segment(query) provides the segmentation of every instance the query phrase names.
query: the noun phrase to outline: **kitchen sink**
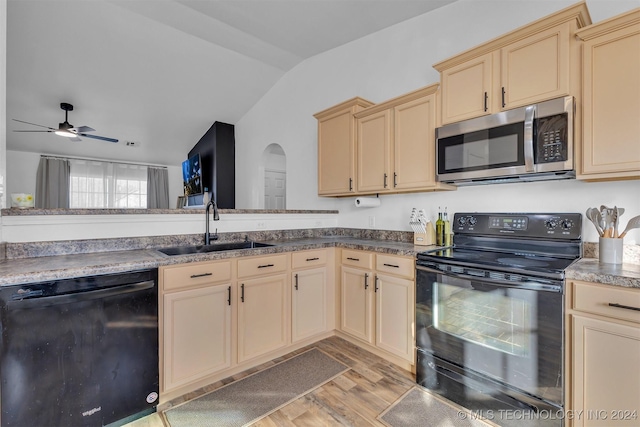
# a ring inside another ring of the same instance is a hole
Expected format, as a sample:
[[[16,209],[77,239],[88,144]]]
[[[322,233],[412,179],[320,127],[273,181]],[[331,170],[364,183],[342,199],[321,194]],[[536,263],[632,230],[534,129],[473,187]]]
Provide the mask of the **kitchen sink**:
[[[220,243],[207,245],[185,246],[178,246],[158,249],[158,251],[169,256],[194,254],[214,252],[247,249],[251,249],[265,247],[270,247],[275,245],[251,241],[242,241],[240,242],[234,242]]]

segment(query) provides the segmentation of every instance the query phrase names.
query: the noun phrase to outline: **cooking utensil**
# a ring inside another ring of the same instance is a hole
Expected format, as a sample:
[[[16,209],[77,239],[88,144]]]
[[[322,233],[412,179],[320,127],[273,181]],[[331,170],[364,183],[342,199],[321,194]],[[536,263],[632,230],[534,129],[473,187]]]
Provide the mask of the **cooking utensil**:
[[[588,208],[586,212],[586,216],[594,225],[600,237],[604,237],[604,232],[600,224],[602,220],[600,212],[595,208]]]
[[[618,236],[618,227],[619,211],[617,207],[618,206],[614,206],[612,215],[613,229],[613,233],[612,237],[617,238]]]
[[[640,215],[639,215],[630,219],[625,229],[619,236],[619,238],[623,238],[627,233],[629,231],[632,229],[640,228]]]

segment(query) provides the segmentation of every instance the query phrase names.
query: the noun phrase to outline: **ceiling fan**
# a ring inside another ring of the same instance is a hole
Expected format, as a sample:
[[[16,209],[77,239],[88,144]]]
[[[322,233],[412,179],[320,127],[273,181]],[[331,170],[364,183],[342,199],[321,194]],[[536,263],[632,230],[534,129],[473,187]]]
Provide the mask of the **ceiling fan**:
[[[87,126],[83,126],[75,127],[68,122],[68,112],[73,110],[73,105],[66,103],[61,103],[60,108],[65,111],[65,121],[59,124],[59,128],[54,128],[24,121],[16,119],[12,119],[15,121],[48,129],[49,130],[14,130],[14,132],[52,132],[57,135],[69,138],[72,141],[82,141],[78,136],[102,140],[110,142],[117,143],[119,139],[110,138],[102,136],[88,134],[85,132],[93,132],[96,130]]]

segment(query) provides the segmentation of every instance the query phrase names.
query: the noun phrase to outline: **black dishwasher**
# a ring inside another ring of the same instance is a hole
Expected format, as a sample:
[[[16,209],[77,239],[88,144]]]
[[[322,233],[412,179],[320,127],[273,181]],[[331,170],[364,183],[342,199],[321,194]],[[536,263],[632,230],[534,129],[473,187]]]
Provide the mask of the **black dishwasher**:
[[[158,308],[157,269],[8,286],[0,288],[0,324],[2,332],[0,345],[1,411],[1,426],[99,426],[123,423],[156,411],[159,388],[158,357]]]

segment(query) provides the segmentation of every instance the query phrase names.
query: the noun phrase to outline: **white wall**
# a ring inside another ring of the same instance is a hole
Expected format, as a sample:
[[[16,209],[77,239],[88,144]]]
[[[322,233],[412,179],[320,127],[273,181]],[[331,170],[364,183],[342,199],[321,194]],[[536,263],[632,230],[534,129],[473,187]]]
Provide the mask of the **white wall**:
[[[9,150],[6,151],[7,159],[7,175],[8,177],[6,194],[17,193],[28,193],[35,194],[36,184],[36,174],[41,154]],[[168,171],[170,208],[175,208],[177,197],[184,194],[181,166],[167,166]],[[7,206],[10,207],[10,197]]]
[[[396,195],[382,195],[381,207],[355,209],[353,198],[339,199],[317,197],[317,125],[313,114],[352,97],[359,96],[374,102],[380,102],[439,81],[439,75],[431,66],[437,62],[575,3],[571,1],[553,1],[461,0],[453,4],[394,26],[304,61],[284,76],[236,125],[237,171],[236,207],[241,208],[254,208],[259,181],[255,174],[245,172],[258,170],[260,155],[269,143],[278,142],[287,154],[287,207],[291,209],[315,209],[330,208],[340,210],[339,225],[345,227],[368,228],[373,215],[376,229],[409,230],[408,217],[412,207],[424,208],[433,219],[438,206],[447,206],[449,212],[472,211],[559,211],[584,212],[587,207],[614,204],[628,209],[621,222],[640,213],[640,181],[589,183],[574,181],[490,185],[462,188],[455,192]],[[589,1],[587,3],[594,23],[639,6],[637,1]],[[598,236],[588,223],[584,228],[585,241],[596,241]]]

